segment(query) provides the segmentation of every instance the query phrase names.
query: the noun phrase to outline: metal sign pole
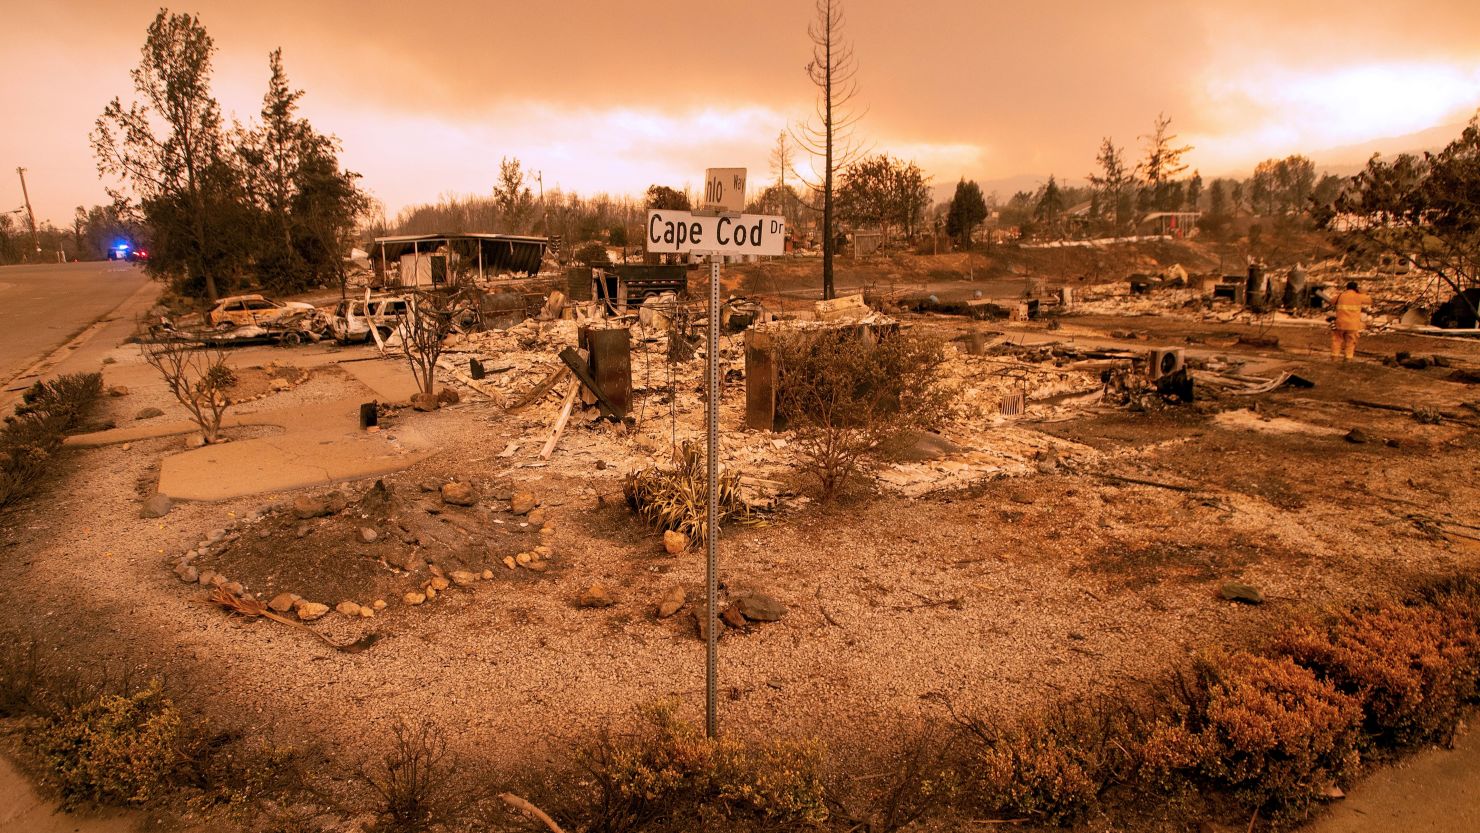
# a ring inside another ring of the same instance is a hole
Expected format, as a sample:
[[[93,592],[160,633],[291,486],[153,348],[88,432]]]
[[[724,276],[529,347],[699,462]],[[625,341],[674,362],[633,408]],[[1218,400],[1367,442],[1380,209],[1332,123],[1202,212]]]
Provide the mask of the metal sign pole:
[[[717,595],[717,543],[719,527],[718,495],[718,430],[721,375],[719,357],[720,307],[720,255],[710,254],[709,314],[707,359],[708,385],[706,429],[707,439],[706,566],[706,734],[710,739],[717,737],[717,642],[718,638]]]

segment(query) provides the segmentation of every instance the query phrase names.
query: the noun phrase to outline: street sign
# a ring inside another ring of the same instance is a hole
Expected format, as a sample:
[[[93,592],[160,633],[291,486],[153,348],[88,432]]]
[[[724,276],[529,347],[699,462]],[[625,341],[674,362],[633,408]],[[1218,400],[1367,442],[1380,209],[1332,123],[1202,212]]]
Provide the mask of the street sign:
[[[705,208],[738,213],[744,212],[747,168],[708,168],[705,177]]]
[[[732,255],[784,255],[785,222],[783,217],[766,215],[707,216],[688,211],[652,209],[648,213],[646,228],[646,250],[651,253],[679,253],[696,252]]]

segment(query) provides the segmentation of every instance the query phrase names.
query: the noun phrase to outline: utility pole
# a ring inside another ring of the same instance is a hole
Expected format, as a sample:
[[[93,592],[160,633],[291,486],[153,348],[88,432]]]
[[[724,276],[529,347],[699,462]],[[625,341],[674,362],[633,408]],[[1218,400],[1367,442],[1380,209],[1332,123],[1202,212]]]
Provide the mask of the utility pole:
[[[22,189],[25,206],[28,217],[29,228],[36,253],[39,255],[41,251],[34,215],[29,199],[26,183],[24,178],[25,168],[19,167],[16,169],[19,176]]]
[[[543,193],[543,175],[542,171],[536,171],[536,177],[539,188],[539,197],[542,214],[543,231],[547,238],[550,234],[548,216],[548,212]]]

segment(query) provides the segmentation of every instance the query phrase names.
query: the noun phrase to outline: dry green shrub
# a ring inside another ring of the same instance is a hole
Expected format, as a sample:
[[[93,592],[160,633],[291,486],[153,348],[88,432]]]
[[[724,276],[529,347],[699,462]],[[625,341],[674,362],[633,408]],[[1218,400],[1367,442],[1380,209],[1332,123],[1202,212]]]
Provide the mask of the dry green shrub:
[[[1085,815],[1103,790],[1119,782],[1135,768],[1126,740],[1134,736],[1141,719],[1127,704],[1106,700],[1065,705],[1011,721],[955,716],[973,747],[965,761],[963,797],[979,811],[1010,817],[1023,817],[1050,823],[1070,822]]]
[[[1344,614],[1329,625],[1294,627],[1279,639],[1275,647],[1361,702],[1365,713],[1364,728],[1371,742],[1380,746],[1400,746],[1451,739],[1465,704],[1475,696],[1477,670],[1480,666],[1480,618],[1475,607],[1459,604],[1459,598],[1451,595],[1445,604],[1414,606],[1392,605]]]
[[[679,459],[671,470],[655,466],[631,472],[624,483],[624,493],[630,509],[646,523],[658,530],[674,530],[684,533],[694,542],[703,541],[707,528],[706,512],[707,500],[707,467],[697,444],[686,440],[681,447]],[[737,473],[720,471],[718,479],[720,527],[727,521],[750,518],[750,511],[740,492],[740,477]]]
[[[822,752],[814,742],[778,741],[750,744],[727,739],[708,740],[699,729],[676,718],[666,706],[645,709],[646,727],[630,736],[605,735],[584,752],[587,780],[595,792],[588,803],[586,830],[603,833],[634,831],[758,830],[817,826],[828,820],[822,776]]]
[[[851,479],[869,466],[869,455],[908,430],[936,428],[949,412],[953,394],[940,375],[944,356],[942,341],[913,333],[831,328],[792,332],[777,340],[780,371],[775,412],[796,432],[794,446],[803,459],[803,470],[817,481],[824,501],[831,501]]]
[[[1361,715],[1360,703],[1288,658],[1271,658],[1241,652],[1200,660],[1189,681],[1183,686],[1184,698],[1179,715],[1150,728],[1138,750],[1143,776],[1147,783],[1168,786],[1184,777],[1228,790],[1262,807],[1303,808],[1321,787],[1352,770],[1358,762],[1357,745]]]
[[[79,426],[93,409],[101,394],[101,374],[66,374],[48,382],[38,382],[25,392],[15,414],[7,417],[0,434],[0,506],[4,506],[34,492],[51,469],[65,434]]]
[[[61,431],[71,430],[83,422],[102,395],[102,379],[99,373],[65,374],[49,381],[37,381],[22,396],[22,402],[16,409],[17,417],[35,414],[55,421]]]
[[[58,782],[65,804],[86,801],[114,804],[143,804],[165,792],[171,775],[180,764],[181,719],[175,707],[156,682],[129,694],[104,693],[53,720],[40,731],[38,744]]]

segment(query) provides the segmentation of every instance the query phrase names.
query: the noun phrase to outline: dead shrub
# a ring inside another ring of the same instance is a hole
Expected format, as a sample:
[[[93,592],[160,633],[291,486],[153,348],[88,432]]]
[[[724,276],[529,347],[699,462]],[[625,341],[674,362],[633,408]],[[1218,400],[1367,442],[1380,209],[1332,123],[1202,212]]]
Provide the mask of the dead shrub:
[[[54,719],[39,732],[38,745],[57,780],[65,806],[85,800],[109,804],[143,804],[164,793],[170,777],[180,763],[181,719],[173,703],[163,695],[160,685],[156,682],[128,694],[104,693]]]
[[[200,429],[203,440],[208,444],[218,441],[222,419],[230,403],[228,391],[236,381],[235,374],[226,366],[224,350],[219,346],[198,344],[174,338],[140,341],[141,353],[146,362],[155,368],[179,403],[183,406]]]
[[[190,804],[201,809],[220,807],[235,809],[253,807],[262,802],[277,804],[296,799],[310,792],[308,776],[301,765],[302,750],[277,742],[263,735],[221,731],[207,737],[197,736],[182,739],[182,767],[176,782],[196,790]]]
[[[380,814],[384,830],[409,832],[425,830],[440,820],[451,809],[442,801],[448,793],[454,768],[448,758],[445,732],[429,719],[413,725],[399,721],[393,728],[393,744],[375,768],[360,767],[359,776],[381,799]]]
[[[44,674],[39,645],[36,640],[13,634],[0,634],[0,717],[18,717],[36,714],[42,708],[44,693]]]
[[[960,734],[939,726],[916,730],[902,730],[894,747],[871,762],[868,773],[836,772],[828,780],[826,796],[830,819],[836,826],[859,833],[892,833],[909,827],[933,815],[942,814],[961,793],[962,780],[956,757]]]
[[[1272,658],[1241,652],[1201,659],[1182,685],[1183,701],[1178,714],[1151,727],[1137,751],[1145,782],[1166,787],[1186,778],[1231,791],[1236,796],[1276,810],[1304,808],[1320,788],[1351,771],[1358,762],[1357,745],[1361,715],[1360,703],[1287,657]]]
[[[1010,721],[955,714],[958,724],[964,728],[971,748],[963,762],[963,799],[978,811],[1051,823],[1066,823],[1080,818],[1092,807],[1101,793],[1134,772],[1136,762],[1126,741],[1137,734],[1140,715],[1124,703],[1106,701],[1066,704]]]
[[[797,331],[778,339],[779,373],[776,410],[795,431],[795,447],[803,459],[803,470],[817,481],[824,502],[831,501],[842,487],[868,465],[868,456],[907,430],[934,428],[949,412],[952,394],[940,376],[944,355],[941,341],[908,332],[858,333],[851,329],[828,329]]]
[[[645,710],[645,728],[626,736],[605,735],[584,751],[584,767],[593,793],[586,803],[584,829],[596,833],[624,833],[632,831],[760,830],[818,826],[828,819],[822,776],[822,752],[815,743],[803,741],[776,741],[748,744],[725,738],[708,740],[699,729],[676,718],[668,707],[651,707]]]
[[[436,369],[446,337],[454,331],[458,311],[467,302],[461,289],[428,292],[415,292],[410,296],[406,314],[399,325],[402,351],[407,360],[418,388],[422,394],[436,394]]]

